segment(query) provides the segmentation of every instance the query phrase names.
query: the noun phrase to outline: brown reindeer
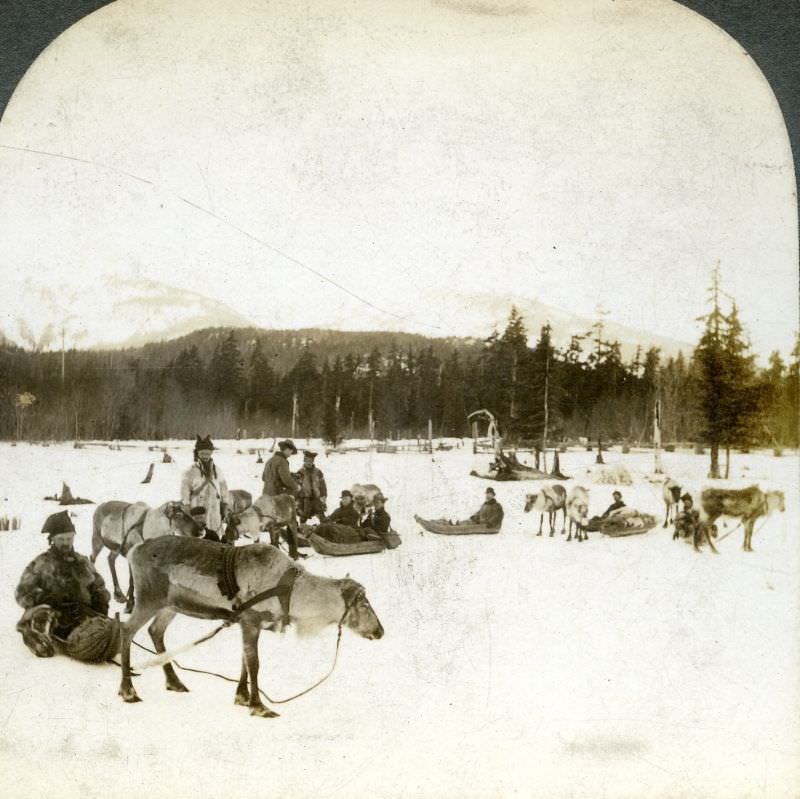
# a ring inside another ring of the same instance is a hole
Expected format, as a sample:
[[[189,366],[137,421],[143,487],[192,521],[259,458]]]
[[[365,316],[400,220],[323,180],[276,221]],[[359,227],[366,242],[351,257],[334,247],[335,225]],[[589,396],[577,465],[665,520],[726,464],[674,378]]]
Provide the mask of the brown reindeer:
[[[125,612],[129,613],[133,606],[134,586],[129,566],[129,584],[127,598],[121,589],[116,571],[115,562],[119,554],[127,558],[130,549],[146,540],[167,535],[193,536],[201,535],[202,531],[194,519],[183,510],[180,502],[168,502],[155,509],[142,502],[132,503],[113,500],[99,504],[93,513],[92,552],[90,558],[93,564],[104,547],[109,550],[108,561],[114,588],[114,596],[117,602],[126,602]]]
[[[671,478],[667,477],[662,485],[662,496],[665,504],[666,512],[663,528],[667,528],[670,522],[674,522],[678,512],[681,493],[681,486],[678,482]]]
[[[147,629],[158,653],[165,653],[164,633],[178,613],[198,618],[222,620],[240,625],[243,640],[242,669],[235,696],[235,704],[250,706],[251,716],[272,717],[279,715],[262,703],[258,685],[259,658],[258,641],[261,630],[279,631],[289,624],[294,624],[299,635],[312,635],[330,625],[346,626],[366,639],[380,639],[385,632],[368,600],[363,586],[351,579],[334,579],[312,575],[271,545],[259,544],[233,548],[211,541],[180,538],[162,538],[146,542],[132,551],[130,560],[138,590],[133,614],[122,626],[122,678],[119,693],[126,702],[140,701],[131,681],[130,648],[134,635],[148,620],[154,619]],[[188,690],[176,674],[171,663],[164,664],[167,690],[183,692]]]
[[[705,488],[701,494],[701,523],[696,529],[694,537],[694,546],[697,550],[704,531],[708,537],[708,529],[713,527],[715,521],[722,516],[738,518],[742,521],[744,528],[743,550],[752,551],[751,543],[754,524],[758,518],[767,516],[775,511],[785,512],[785,497],[782,491],[764,492],[756,485],[743,489]]]
[[[545,486],[539,492],[526,495],[525,512],[536,511],[540,514],[540,522],[538,536],[542,536],[542,527],[544,515],[548,515],[550,530],[550,537],[554,536],[554,530],[557,513],[561,509],[563,516],[563,520],[561,533],[565,533],[566,519],[566,489],[560,485],[554,484]]]

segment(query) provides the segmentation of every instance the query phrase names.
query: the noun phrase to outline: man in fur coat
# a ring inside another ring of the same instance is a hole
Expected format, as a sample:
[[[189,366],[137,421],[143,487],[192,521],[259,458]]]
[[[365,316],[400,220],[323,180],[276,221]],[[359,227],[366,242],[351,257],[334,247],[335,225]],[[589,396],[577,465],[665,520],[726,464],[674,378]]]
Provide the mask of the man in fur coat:
[[[72,631],[86,619],[99,615],[106,616],[109,608],[110,596],[101,577],[90,560],[74,550],[75,529],[66,510],[48,517],[41,531],[48,536],[49,549],[39,555],[25,568],[15,592],[16,601],[26,611],[16,626],[26,644],[37,656],[46,657],[55,654],[50,634],[65,640]],[[45,629],[37,622],[46,618]]]
[[[305,523],[311,518],[317,516],[320,521],[324,521],[327,508],[327,488],[323,472],[314,464],[317,453],[307,450],[304,454],[303,466],[294,476],[301,486],[298,505],[298,514],[301,522]]]
[[[198,435],[194,450],[194,463],[183,473],[181,489],[181,501],[188,514],[195,508],[205,508],[205,528],[218,536],[218,540],[222,538],[222,526],[227,517],[230,501],[227,484],[224,476],[212,458],[215,447],[208,436],[201,439]]]

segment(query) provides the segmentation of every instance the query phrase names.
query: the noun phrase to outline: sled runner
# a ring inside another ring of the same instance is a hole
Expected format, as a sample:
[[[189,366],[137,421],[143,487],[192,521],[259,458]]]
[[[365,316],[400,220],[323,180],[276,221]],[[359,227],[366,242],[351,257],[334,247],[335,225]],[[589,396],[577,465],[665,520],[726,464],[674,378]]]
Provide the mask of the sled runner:
[[[348,543],[339,543],[331,541],[315,533],[311,533],[309,537],[309,541],[314,550],[320,554],[332,556],[346,556],[378,553],[385,550],[386,544],[382,541],[371,540]]]
[[[428,532],[444,535],[496,534],[500,529],[491,529],[478,524],[468,523],[451,523],[445,520],[427,520],[415,515],[415,520],[422,528]]]

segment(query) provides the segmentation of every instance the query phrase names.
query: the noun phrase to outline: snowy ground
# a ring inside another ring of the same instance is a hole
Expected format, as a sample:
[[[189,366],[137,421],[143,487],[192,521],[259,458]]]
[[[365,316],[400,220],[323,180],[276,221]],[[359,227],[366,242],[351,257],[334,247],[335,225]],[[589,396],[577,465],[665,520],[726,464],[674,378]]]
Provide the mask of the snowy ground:
[[[754,553],[743,554],[741,529],[719,543],[721,555],[697,554],[659,527],[647,535],[611,540],[595,534],[582,544],[532,535],[539,518],[522,513],[523,497],[536,483],[494,484],[507,514],[503,532],[495,537],[446,538],[418,532],[412,514],[461,517],[477,509],[487,482],[467,475],[490,460],[465,448],[431,455],[350,453],[319,456],[332,496],[355,482],[377,482],[390,497],[388,506],[404,544],[390,553],[342,559],[313,556],[304,563],[314,572],[339,577],[348,572],[364,584],[387,633],[383,640],[370,642],[345,633],[338,669],[327,683],[303,699],[280,707],[281,719],[259,720],[233,704],[234,686],[204,675],[184,674],[190,694],[167,693],[160,670],[148,670],[134,681],[144,702],[126,706],[116,695],[120,675],[114,665],[88,666],[61,657],[38,661],[23,645],[13,627],[20,613],[12,594],[24,565],[45,546],[40,523],[57,505],[41,501],[68,480],[74,494],[100,501],[115,498],[159,503],[177,497],[181,471],[191,460],[187,444],[169,447],[177,462],[167,466],[144,444],[117,452],[97,447],[0,445],[0,516],[21,514],[24,529],[0,535],[0,796],[10,799],[45,796],[304,797],[610,797],[791,797],[800,785],[798,457],[735,456],[733,484],[783,488],[788,512],[771,518],[753,537]],[[314,641],[264,634],[261,647],[263,685],[276,699],[303,688],[328,669],[335,639],[333,628]],[[634,475],[634,485],[622,488],[627,503],[663,518],[659,489],[643,478],[652,467],[652,453],[606,454],[607,463],[623,460]],[[241,640],[233,628],[179,659],[183,664],[238,674]],[[225,442],[217,458],[231,486],[258,492],[260,469],[246,442]],[[586,472],[592,453],[562,454],[561,469],[591,488],[592,513],[609,505],[612,486],[593,485]],[[693,489],[706,483],[707,458],[677,452],[664,455],[666,471]],[[167,644],[175,646],[210,628],[208,622],[178,618],[169,630]],[[75,507],[78,549],[89,552],[92,506]],[[148,464],[157,461],[152,485],[140,485]],[[105,555],[97,563],[108,580]]]

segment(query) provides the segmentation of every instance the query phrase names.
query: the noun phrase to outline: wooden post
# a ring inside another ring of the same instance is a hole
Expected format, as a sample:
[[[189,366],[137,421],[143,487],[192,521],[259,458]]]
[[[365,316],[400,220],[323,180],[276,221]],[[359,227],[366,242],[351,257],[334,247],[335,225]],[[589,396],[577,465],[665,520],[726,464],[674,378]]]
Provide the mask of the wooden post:
[[[654,409],[654,468],[655,474],[663,474],[661,455],[661,411],[660,386],[657,390]]]
[[[605,464],[602,456],[602,439],[599,434],[598,439],[596,462],[598,464]]]
[[[472,423],[472,428],[473,450],[473,454],[477,454],[477,447],[478,429],[477,422],[473,420]]]
[[[432,419],[429,418],[428,423],[428,441],[429,449],[431,453],[433,452],[432,439],[433,438],[432,434],[433,430],[432,423]]]
[[[545,379],[544,390],[544,421],[542,441],[542,457],[543,461],[542,470],[547,471],[546,460],[549,415],[548,403],[549,381],[549,349],[546,355]]]
[[[291,425],[291,434],[292,438],[296,437],[298,409],[298,395],[296,389],[293,394],[292,420]]]

